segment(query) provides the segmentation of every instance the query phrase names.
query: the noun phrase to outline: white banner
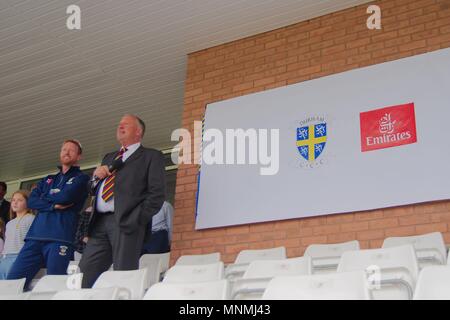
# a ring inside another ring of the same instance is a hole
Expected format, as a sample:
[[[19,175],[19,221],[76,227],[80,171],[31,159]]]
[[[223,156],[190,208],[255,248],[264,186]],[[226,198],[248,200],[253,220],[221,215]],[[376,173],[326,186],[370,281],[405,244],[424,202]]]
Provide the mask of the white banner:
[[[208,105],[205,116],[203,151],[203,162],[201,167],[196,222],[197,229],[367,210],[450,198],[450,150],[448,140],[450,136],[450,48],[430,53],[359,69],[314,80],[219,102]],[[230,137],[244,133],[249,137],[242,146]],[[239,149],[244,146],[247,154],[240,154]]]

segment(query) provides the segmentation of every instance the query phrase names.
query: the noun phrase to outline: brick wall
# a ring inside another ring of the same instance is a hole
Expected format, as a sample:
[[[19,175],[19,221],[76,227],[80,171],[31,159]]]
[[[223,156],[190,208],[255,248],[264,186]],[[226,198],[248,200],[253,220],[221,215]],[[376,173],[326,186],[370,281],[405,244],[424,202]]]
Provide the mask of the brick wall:
[[[359,6],[226,44],[190,54],[188,60],[183,118],[183,128],[189,128],[193,136],[193,122],[202,118],[205,104],[283,86],[366,66],[394,60],[444,48],[450,47],[450,0],[385,0],[372,2],[382,9],[382,30],[368,30],[366,26],[368,4]],[[356,239],[360,241],[362,248],[378,248],[385,237],[412,235],[435,231],[443,232],[446,243],[450,243],[450,201],[437,202],[378,210],[254,224],[198,231],[194,229],[195,202],[198,170],[197,165],[181,165],[178,171],[176,188],[172,256],[172,263],[182,254],[199,254],[220,251],[225,263],[233,262],[238,252],[244,249],[259,249],[285,245],[289,257],[300,256],[309,244],[341,242]]]

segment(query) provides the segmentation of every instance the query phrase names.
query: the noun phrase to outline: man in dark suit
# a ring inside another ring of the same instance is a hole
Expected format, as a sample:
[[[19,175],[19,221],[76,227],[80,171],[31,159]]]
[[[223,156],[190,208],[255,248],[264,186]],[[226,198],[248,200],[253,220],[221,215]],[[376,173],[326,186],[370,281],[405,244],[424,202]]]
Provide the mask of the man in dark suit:
[[[4,198],[7,192],[7,186],[5,182],[0,182],[0,218],[4,220],[5,226],[8,221],[9,221],[9,217],[10,203],[5,199]]]
[[[99,183],[92,181],[91,188],[94,195],[93,213],[88,232],[88,241],[79,265],[80,269],[83,274],[82,288],[90,288],[101,273],[108,270],[112,263],[114,270],[134,270],[139,268],[139,258],[146,235],[147,225],[152,222],[152,218],[160,209],[165,199],[165,174],[164,159],[162,153],[154,149],[145,148],[140,144],[145,131],[145,123],[135,115],[125,115],[121,120],[117,129],[117,139],[121,145],[120,151],[106,154],[101,165],[95,170],[93,175]],[[119,169],[109,171],[109,166],[114,162],[124,163]]]

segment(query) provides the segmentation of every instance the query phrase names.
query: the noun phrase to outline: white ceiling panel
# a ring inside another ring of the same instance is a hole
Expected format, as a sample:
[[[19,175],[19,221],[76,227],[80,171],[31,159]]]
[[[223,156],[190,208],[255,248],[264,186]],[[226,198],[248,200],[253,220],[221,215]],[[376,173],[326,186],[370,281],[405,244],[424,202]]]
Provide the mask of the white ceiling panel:
[[[171,132],[181,125],[187,54],[196,51],[288,25],[342,9],[369,2],[365,0],[112,0],[0,0],[0,125],[2,129],[0,161],[0,180],[10,181],[53,171],[58,161],[58,151],[62,140],[69,137],[80,138],[85,150],[83,164],[94,164],[101,160],[104,153],[116,147],[115,128],[121,116],[126,113],[136,113],[146,121],[148,131],[143,144],[158,148],[164,148],[175,145],[170,140]],[[67,30],[66,25],[66,7],[75,3],[81,7],[81,30]]]

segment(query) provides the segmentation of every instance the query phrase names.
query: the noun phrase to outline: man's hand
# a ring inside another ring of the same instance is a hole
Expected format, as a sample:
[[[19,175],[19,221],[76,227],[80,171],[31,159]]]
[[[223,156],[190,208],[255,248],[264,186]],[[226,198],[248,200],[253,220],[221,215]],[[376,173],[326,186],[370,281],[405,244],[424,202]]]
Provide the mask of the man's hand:
[[[97,177],[101,180],[112,174],[109,170],[108,167],[109,166],[104,165],[102,166],[97,167],[93,174],[93,175]]]
[[[83,241],[86,245],[87,243],[89,238],[88,237],[84,237],[82,240],[82,243]]]
[[[73,206],[75,204],[71,203],[73,204],[66,205],[56,204],[54,205],[54,209],[59,210],[64,210]]]

